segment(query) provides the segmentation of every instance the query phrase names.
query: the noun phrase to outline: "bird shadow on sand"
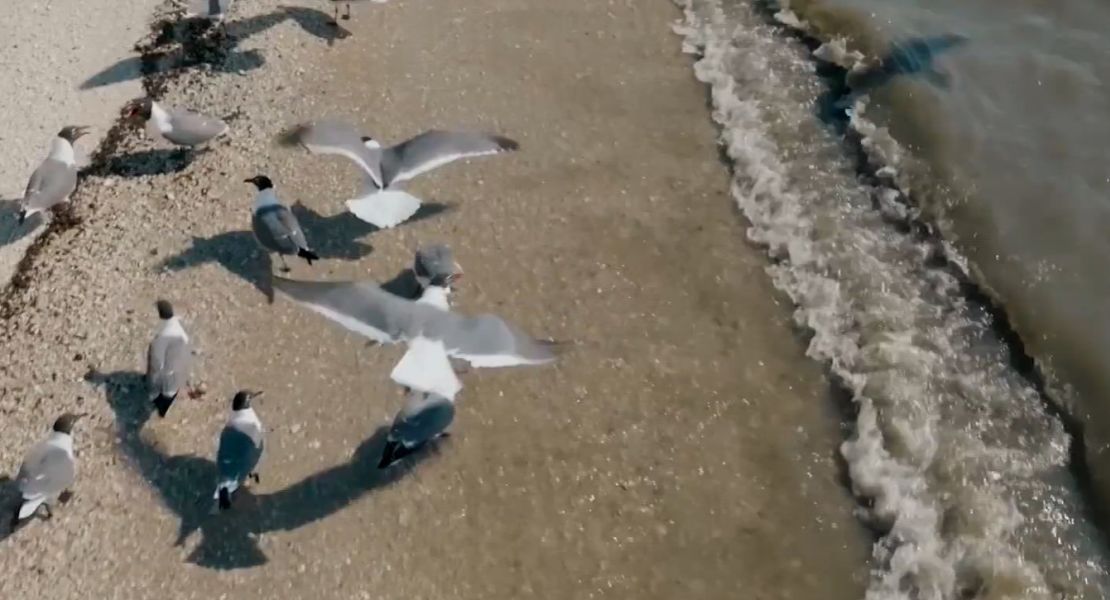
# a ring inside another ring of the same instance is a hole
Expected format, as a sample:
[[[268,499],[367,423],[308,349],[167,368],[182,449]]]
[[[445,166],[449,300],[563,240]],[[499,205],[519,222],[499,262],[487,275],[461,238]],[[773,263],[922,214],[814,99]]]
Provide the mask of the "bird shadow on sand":
[[[286,488],[269,493],[256,494],[249,488],[240,489],[229,512],[213,514],[216,467],[212,460],[193,455],[170,456],[141,436],[141,430],[154,411],[145,394],[142,373],[124,371],[101,373],[94,370],[85,375],[86,380],[104,390],[110,408],[114,411],[122,451],[136,470],[157,492],[164,505],[181,520],[175,545],[182,545],[198,531],[202,538],[187,560],[205,568],[225,570],[247,568],[265,564],[268,559],[259,546],[259,536],[269,532],[293,530],[329,517],[374,491],[387,487],[402,478],[421,461],[437,453],[436,446],[420,451],[394,467],[383,471],[377,468],[389,429],[383,426],[359,444],[348,461],[316,473]],[[262,482],[265,478],[265,456],[262,463]]]
[[[12,528],[10,521],[12,516],[22,502],[22,498],[16,481],[10,477],[5,475],[0,477],[0,528],[0,542],[4,541],[16,530]]]
[[[252,231],[227,231],[208,237],[193,237],[190,247],[182,252],[164,259],[159,267],[172,271],[179,271],[214,262],[219,264],[228,271],[252,285],[272,302],[274,297],[271,277],[274,267],[274,259],[259,246]],[[338,217],[320,217],[316,220],[308,219],[300,221],[315,252],[323,259],[357,260],[371,254],[374,249],[371,245],[343,235],[343,230],[337,227],[335,232],[328,226],[328,222]],[[286,257],[286,262],[300,261],[300,258]]]
[[[98,166],[97,173],[101,175],[107,175],[128,178],[177,173],[186,170],[195,159],[205,153],[207,149],[173,148],[175,149],[150,149],[126,153],[109,157]]]
[[[412,268],[406,268],[399,273],[392,279],[381,284],[380,287],[386,291],[403,298],[411,300],[416,300],[421,297],[423,290],[420,285]]]
[[[179,271],[214,262],[253,286],[272,302],[274,297],[272,286],[273,258],[259,247],[252,232],[243,230],[224,232],[208,237],[193,237],[190,247],[180,253],[163,259],[158,268]],[[312,248],[322,259],[357,260],[365,257],[373,252],[373,245],[360,241],[363,237],[376,231],[376,227],[360,220],[351,213],[344,211],[327,217],[297,202],[290,209],[296,215]],[[406,224],[434,216],[450,209],[449,205],[432,203],[424,205]],[[303,259],[287,257],[286,261],[291,263]]]
[[[351,36],[350,32],[340,27],[329,25],[331,17],[323,11],[301,7],[283,6],[270,13],[225,22],[222,26],[214,26],[204,18],[185,18],[163,21],[157,37],[135,48],[144,56],[124,59],[112,64],[83,82],[78,88],[85,90],[138,79],[147,75],[167,74],[205,64],[216,72],[241,73],[262,67],[266,63],[263,55],[257,49],[239,50],[239,44],[252,36],[263,32],[288,20],[293,22],[303,31],[332,45],[336,41]]]
[[[260,68],[265,65],[265,59],[259,51],[253,49],[245,51],[230,50],[221,60],[205,59],[189,55],[181,51],[171,51],[149,54],[143,57],[132,57],[121,60],[99,72],[80,84],[79,90],[88,90],[123,82],[137,80],[145,76],[160,74],[169,74],[205,64],[209,66],[214,73],[240,73]]]
[[[272,302],[274,297],[271,282],[271,274],[273,270],[273,261],[269,254],[260,249],[251,231],[228,231],[208,237],[193,237],[190,247],[180,253],[166,258],[159,264],[159,268],[175,272],[215,262],[220,265],[229,272],[252,285]]]
[[[20,200],[16,199],[0,199],[0,248],[17,242],[28,236],[43,223],[44,217],[42,213],[37,213],[29,217],[23,224],[19,224]]]
[[[358,240],[379,230],[379,228],[360,219],[348,211],[342,211],[330,216],[322,215],[298,201],[290,207],[314,248],[323,257],[357,259],[366,254],[351,254],[351,246],[359,244]],[[438,203],[427,203],[421,205],[420,209],[401,225],[405,225],[437,216],[452,209],[453,205]]]

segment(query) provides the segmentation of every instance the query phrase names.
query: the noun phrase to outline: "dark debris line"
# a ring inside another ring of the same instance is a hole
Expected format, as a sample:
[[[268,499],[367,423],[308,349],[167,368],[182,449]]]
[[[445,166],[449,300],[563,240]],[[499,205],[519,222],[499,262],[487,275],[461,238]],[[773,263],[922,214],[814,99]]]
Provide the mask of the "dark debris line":
[[[225,61],[234,39],[221,32],[211,29],[206,21],[194,19],[155,18],[148,35],[134,47],[140,54],[143,89],[146,95],[157,100],[163,97],[170,84],[190,68],[206,64],[218,66]],[[13,277],[0,293],[0,320],[7,322],[20,313],[26,302],[26,293],[34,281],[38,272],[39,258],[59,235],[80,225],[86,217],[78,214],[77,206],[84,206],[86,214],[97,209],[92,201],[95,191],[86,192],[85,183],[92,177],[105,177],[111,175],[110,164],[112,159],[134,144],[124,107],[114,123],[91,156],[89,165],[79,173],[77,188],[67,203],[55,208],[46,229],[33,241],[17,264]],[[173,5],[171,1],[156,9],[155,15],[165,15]]]

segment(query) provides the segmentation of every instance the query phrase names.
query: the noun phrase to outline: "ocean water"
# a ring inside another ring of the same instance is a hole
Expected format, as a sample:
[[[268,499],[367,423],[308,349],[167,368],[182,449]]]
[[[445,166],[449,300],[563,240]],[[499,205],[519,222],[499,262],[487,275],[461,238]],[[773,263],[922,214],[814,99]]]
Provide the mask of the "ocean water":
[[[676,30],[695,59],[695,74],[709,86],[714,117],[734,172],[733,195],[750,224],[748,236],[771,256],[770,277],[796,303],[795,321],[811,335],[808,350],[850,394],[855,412],[852,435],[841,448],[863,519],[877,532],[868,598],[926,600],[956,598],[1110,598],[1106,534],[1098,527],[1108,476],[1101,452],[1110,437],[1110,403],[1103,399],[1110,372],[1098,367],[1110,340],[1110,322],[1098,310],[1110,284],[1099,272],[1110,200],[1110,89],[1110,6],[1093,2],[834,0],[769,3],[764,0],[675,0],[685,13]]]

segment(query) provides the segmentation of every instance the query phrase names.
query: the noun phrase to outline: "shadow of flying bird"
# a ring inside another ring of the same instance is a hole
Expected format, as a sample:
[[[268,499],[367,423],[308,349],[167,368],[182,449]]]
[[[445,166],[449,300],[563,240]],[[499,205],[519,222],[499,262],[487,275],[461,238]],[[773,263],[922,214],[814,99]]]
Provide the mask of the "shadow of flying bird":
[[[331,516],[369,494],[392,484],[405,476],[419,461],[435,454],[436,446],[416,454],[402,467],[384,471],[376,468],[386,443],[389,427],[384,425],[359,444],[349,460],[314,474],[288,487],[270,493],[256,494],[249,487],[241,489],[231,510],[218,514],[211,513],[217,476],[216,466],[210,459],[192,455],[167,455],[142,437],[141,430],[152,414],[152,408],[145,395],[145,385],[142,373],[125,371],[106,373],[90,370],[85,381],[103,389],[108,403],[115,414],[121,447],[130,464],[156,491],[164,506],[176,515],[180,521],[175,545],[183,545],[198,531],[202,537],[187,559],[191,562],[207,568],[225,570],[255,567],[266,563],[268,558],[258,545],[258,536],[268,532],[294,530]]]

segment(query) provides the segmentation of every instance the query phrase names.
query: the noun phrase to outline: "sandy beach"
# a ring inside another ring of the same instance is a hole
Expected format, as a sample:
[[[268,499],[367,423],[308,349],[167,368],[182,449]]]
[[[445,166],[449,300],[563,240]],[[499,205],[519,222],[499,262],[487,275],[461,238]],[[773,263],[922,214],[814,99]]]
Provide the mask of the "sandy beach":
[[[477,0],[448,4],[408,1],[357,4],[343,34],[326,27],[330,5],[276,8],[257,0],[237,2],[216,60],[157,79],[166,103],[235,117],[232,134],[189,160],[165,151],[133,131],[84,178],[74,203],[81,224],[57,230],[28,263],[25,288],[5,291],[0,399],[5,429],[0,462],[14,476],[24,449],[65,409],[91,413],[75,432],[80,468],[75,497],[48,522],[35,522],[1,542],[0,595],[5,598],[822,598],[860,598],[867,581],[869,539],[858,525],[834,455],[842,437],[826,378],[791,325],[789,303],[769,285],[763,252],[746,242],[700,85],[669,26],[680,14],[668,0],[565,3],[536,0]],[[248,231],[253,188],[242,180],[258,174],[269,175],[324,260],[311,267],[291,260],[294,278],[392,280],[409,265],[414,247],[425,242],[450,243],[467,274],[453,302],[460,313],[496,312],[536,335],[575,342],[554,367],[467,373],[452,438],[385,474],[375,469],[387,427],[403,398],[387,376],[403,349],[375,347],[280,298],[268,300],[270,266]],[[343,210],[358,178],[347,162],[277,146],[273,137],[294,122],[327,115],[345,117],[387,144],[433,127],[495,130],[521,142],[520,152],[442,168],[407,186],[430,204],[419,219],[379,232]],[[235,389],[265,389],[257,409],[269,432],[260,479],[227,515],[209,516],[215,443]],[[194,379],[206,394],[179,400],[166,419],[151,416],[140,375],[159,297],[173,300],[198,349]]]
[[[0,72],[4,73],[6,93],[0,96],[0,114],[6,117],[0,137],[0,244],[0,282],[6,283],[13,274],[16,263],[33,240],[39,220],[18,228],[14,217],[31,171],[46,156],[51,138],[66,125],[90,125],[90,135],[80,140],[79,149],[90,152],[103,138],[125,101],[142,94],[140,62],[132,53],[133,42],[145,34],[157,0],[56,0],[0,8],[0,37],[4,44],[0,59]]]

